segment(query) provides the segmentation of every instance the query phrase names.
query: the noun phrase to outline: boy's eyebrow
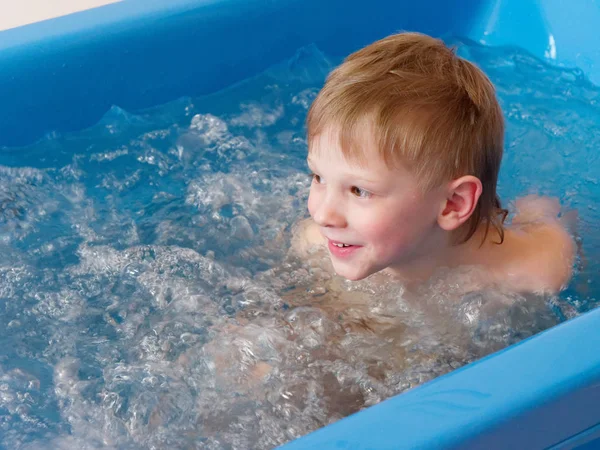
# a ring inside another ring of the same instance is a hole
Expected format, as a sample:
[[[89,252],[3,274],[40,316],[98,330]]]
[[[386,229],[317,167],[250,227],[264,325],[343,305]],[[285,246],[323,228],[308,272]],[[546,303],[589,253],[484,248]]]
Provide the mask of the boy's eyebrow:
[[[369,184],[374,185],[379,184],[379,180],[375,180],[366,178],[361,174],[360,173],[356,174],[350,174],[352,177],[357,179],[357,181],[361,182],[365,182]],[[308,162],[307,163],[311,169],[311,170],[315,170],[314,167],[314,163],[309,156],[306,160]]]
[[[357,176],[357,180],[360,182],[364,182],[371,185],[376,185],[380,184],[380,181],[369,179],[359,176]]]

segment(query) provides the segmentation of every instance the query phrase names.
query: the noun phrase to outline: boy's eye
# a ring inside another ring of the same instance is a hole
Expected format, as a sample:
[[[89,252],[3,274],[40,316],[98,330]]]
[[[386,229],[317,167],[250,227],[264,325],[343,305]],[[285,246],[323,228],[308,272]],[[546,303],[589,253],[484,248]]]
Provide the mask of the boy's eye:
[[[371,195],[371,193],[367,191],[356,186],[353,186],[351,189],[352,194],[360,198],[369,198]]]
[[[311,173],[310,176],[314,182],[320,184],[321,182],[322,181],[320,176],[314,173]]]

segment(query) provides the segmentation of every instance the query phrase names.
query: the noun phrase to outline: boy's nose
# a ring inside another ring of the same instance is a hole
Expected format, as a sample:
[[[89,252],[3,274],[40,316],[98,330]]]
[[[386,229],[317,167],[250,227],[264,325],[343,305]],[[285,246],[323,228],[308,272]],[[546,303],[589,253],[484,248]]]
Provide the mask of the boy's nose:
[[[332,227],[341,228],[346,226],[346,220],[344,215],[341,211],[341,205],[334,198],[329,197],[322,200],[318,206],[312,213],[313,220],[321,227]]]

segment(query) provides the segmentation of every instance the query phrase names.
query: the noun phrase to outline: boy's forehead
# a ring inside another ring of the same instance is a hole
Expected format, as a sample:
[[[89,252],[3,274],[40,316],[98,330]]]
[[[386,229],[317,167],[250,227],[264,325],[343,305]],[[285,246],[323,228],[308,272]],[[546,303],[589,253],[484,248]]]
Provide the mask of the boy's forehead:
[[[313,137],[308,147],[309,153],[308,160],[316,158],[343,158],[348,164],[362,167],[371,165],[382,160],[382,155],[378,150],[376,142],[371,133],[371,127],[361,127],[360,132],[356,132],[349,136],[344,135],[341,127],[332,125],[327,127],[320,133]]]
[[[357,128],[359,132],[354,139],[347,139],[348,143],[345,147],[341,128],[331,126],[324,129],[322,133],[315,135],[309,145],[309,150],[307,160],[314,170],[322,170],[317,167],[323,164],[332,164],[336,166],[345,165],[352,170],[353,174],[368,179],[378,178],[386,174],[393,177],[400,177],[406,179],[413,177],[413,171],[403,162],[396,159],[389,161],[385,160],[372,131],[374,127],[368,126]]]

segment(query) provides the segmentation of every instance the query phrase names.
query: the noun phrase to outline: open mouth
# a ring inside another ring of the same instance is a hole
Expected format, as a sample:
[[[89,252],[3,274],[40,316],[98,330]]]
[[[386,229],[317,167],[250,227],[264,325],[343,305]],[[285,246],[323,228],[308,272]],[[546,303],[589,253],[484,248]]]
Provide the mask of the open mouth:
[[[333,242],[332,243],[333,245],[339,248],[343,248],[352,246],[353,245],[343,243]]]
[[[344,242],[328,240],[328,245],[330,252],[333,256],[340,258],[348,257],[358,250],[361,246],[350,244],[344,243]]]

